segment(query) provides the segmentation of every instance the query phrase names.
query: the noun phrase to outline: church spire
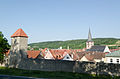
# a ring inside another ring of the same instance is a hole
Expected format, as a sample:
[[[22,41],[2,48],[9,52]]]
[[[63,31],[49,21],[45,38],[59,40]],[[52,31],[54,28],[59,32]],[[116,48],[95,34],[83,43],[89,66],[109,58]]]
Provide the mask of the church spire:
[[[92,37],[91,32],[89,27],[88,39],[88,41],[92,41]]]
[[[89,27],[88,39],[88,41],[86,43],[86,49],[90,49],[93,45],[94,47],[94,40],[93,42],[91,32]]]

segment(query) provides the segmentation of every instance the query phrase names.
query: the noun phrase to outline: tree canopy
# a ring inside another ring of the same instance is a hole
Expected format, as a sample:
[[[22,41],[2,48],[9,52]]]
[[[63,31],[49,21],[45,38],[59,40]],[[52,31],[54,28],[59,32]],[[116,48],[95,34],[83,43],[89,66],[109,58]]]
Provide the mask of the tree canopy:
[[[1,31],[0,32],[0,60],[1,62],[4,58],[4,53],[5,53],[9,50],[10,46],[7,39],[5,38]]]

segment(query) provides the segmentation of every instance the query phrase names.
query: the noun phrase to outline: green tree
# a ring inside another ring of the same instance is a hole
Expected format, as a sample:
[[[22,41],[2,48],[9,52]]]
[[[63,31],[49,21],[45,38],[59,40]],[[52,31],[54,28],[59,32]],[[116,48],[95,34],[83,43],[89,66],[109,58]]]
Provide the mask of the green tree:
[[[10,46],[7,39],[6,39],[2,33],[1,31],[0,34],[0,61],[3,61],[4,57],[4,54],[9,50]]]

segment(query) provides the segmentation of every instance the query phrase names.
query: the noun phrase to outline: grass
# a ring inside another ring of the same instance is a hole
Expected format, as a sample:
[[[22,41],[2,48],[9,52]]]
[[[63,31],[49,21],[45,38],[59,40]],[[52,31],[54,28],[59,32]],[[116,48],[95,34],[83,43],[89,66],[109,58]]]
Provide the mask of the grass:
[[[85,74],[78,73],[66,72],[50,72],[44,71],[30,70],[25,70],[12,68],[2,67],[0,67],[0,74],[5,75],[20,76],[34,77],[39,78],[45,78],[60,79],[120,79],[120,77],[116,76],[113,77],[108,75],[107,76],[105,75],[99,75]]]

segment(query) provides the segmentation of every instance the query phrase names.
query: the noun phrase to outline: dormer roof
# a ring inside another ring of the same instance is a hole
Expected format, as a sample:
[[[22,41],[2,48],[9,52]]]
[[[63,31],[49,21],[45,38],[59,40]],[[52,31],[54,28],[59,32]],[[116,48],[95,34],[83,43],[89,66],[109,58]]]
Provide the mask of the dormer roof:
[[[11,37],[11,38],[14,37],[24,37],[28,38],[27,34],[21,29],[21,28],[17,30]]]

